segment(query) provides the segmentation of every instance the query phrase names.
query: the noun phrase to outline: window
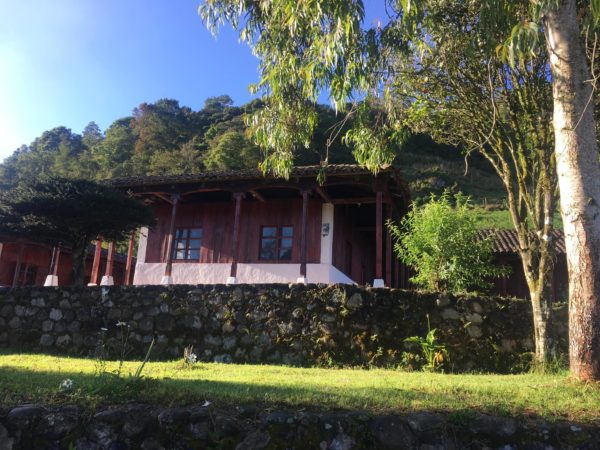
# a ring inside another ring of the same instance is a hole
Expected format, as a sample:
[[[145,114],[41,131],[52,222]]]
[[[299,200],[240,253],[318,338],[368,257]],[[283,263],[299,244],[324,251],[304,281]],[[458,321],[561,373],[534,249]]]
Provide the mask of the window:
[[[178,228],[175,232],[172,257],[173,260],[200,260],[200,252],[202,237],[202,229],[198,228]]]
[[[293,227],[289,226],[280,227],[266,226],[261,229],[260,251],[259,258],[260,260],[283,261],[290,261],[292,257],[293,233]]]

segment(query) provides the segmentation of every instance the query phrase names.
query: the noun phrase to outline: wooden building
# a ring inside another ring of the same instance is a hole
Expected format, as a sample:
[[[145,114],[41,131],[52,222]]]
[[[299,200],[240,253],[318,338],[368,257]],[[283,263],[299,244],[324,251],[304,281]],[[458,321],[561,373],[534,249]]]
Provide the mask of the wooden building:
[[[0,286],[11,287],[54,285],[67,285],[71,283],[72,255],[68,249],[59,249],[51,246],[24,240],[13,240],[0,237]],[[96,256],[94,247],[89,247],[84,270],[86,283],[92,281],[94,274],[94,268],[96,268],[96,277],[100,274],[112,276],[113,284],[126,284],[126,258],[122,255],[114,252],[114,245],[112,253],[103,248]]]
[[[194,175],[135,177],[110,181],[113,186],[130,191],[151,205],[157,218],[157,225],[151,230],[141,229],[133,284],[292,283],[370,283],[376,286],[399,286],[404,275],[392,253],[392,237],[386,232],[385,221],[391,219],[398,220],[405,212],[410,201],[408,188],[394,168],[384,169],[376,175],[355,165],[331,165],[324,169],[319,166],[295,167],[289,180],[265,176],[257,170],[248,170],[206,173]],[[326,176],[322,185],[316,181],[319,175]]]

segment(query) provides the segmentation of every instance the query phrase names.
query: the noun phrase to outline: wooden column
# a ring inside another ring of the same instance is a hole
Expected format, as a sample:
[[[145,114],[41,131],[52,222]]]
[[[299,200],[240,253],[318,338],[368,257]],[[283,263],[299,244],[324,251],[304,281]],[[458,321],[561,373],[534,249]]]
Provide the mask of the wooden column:
[[[44,283],[44,286],[58,286],[58,275],[57,277],[58,272],[60,253],[60,245],[58,245],[53,248],[49,273]]]
[[[20,243],[19,251],[16,262],[15,266],[15,270],[13,275],[12,288],[17,287],[18,283],[19,274],[22,262],[22,260],[24,249],[24,245]]]
[[[95,247],[94,257],[93,262],[89,284],[90,286],[98,284],[99,271],[101,258],[102,246],[103,238],[102,236],[98,236]]]
[[[131,273],[133,253],[134,249],[135,235],[135,231],[133,231],[130,236],[128,245],[128,249],[125,270],[123,285],[130,285],[131,279]]]
[[[300,260],[300,277],[298,281],[301,282],[306,283],[307,279],[307,231],[308,209],[308,199],[309,191],[305,190],[301,192],[302,196],[302,212],[301,235]]]
[[[392,236],[390,232],[386,228],[386,261],[385,274],[386,272],[385,281],[387,287],[392,287],[392,265],[393,261]],[[390,221],[392,220],[392,204],[388,202],[386,206],[387,216],[387,220]]]
[[[232,257],[232,259],[230,271],[230,275],[227,281],[227,284],[235,284],[237,281],[237,265],[239,257],[239,243],[240,225],[241,207],[244,194],[243,192],[237,192],[233,194],[235,201],[235,209],[233,227]]]
[[[383,287],[383,266],[382,262],[383,246],[383,192],[377,190],[376,195],[376,250],[375,279],[373,285],[375,287]]]
[[[167,238],[167,245],[165,258],[166,262],[165,272],[163,277],[162,284],[172,284],[172,278],[171,280],[172,270],[172,259],[173,243],[177,210],[177,206],[179,201],[179,195],[172,195],[172,205],[171,218],[169,228],[169,232]]]
[[[115,256],[115,241],[110,241],[109,243],[107,259],[103,281],[110,285],[114,284],[113,281],[114,256]],[[104,284],[106,283],[101,283]]]

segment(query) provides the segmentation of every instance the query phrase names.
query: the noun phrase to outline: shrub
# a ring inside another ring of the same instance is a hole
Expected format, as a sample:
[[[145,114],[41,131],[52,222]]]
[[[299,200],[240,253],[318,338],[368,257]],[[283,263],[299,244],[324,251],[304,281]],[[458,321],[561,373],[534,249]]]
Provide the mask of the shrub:
[[[438,198],[432,196],[429,202],[420,207],[414,205],[398,226],[388,221],[388,227],[395,241],[394,249],[404,263],[413,268],[417,274],[410,280],[417,286],[424,289],[448,293],[459,293],[488,288],[490,284],[486,279],[506,274],[506,269],[492,264],[491,240],[478,238],[476,220],[470,208],[469,198],[459,193],[453,197],[446,191]]]

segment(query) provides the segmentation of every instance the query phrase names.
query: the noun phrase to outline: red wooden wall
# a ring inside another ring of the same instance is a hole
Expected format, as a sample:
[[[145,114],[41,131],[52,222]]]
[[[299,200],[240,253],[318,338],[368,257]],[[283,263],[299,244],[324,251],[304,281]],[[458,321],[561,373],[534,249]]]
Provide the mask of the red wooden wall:
[[[290,263],[300,263],[300,254],[302,207],[302,199],[269,200],[264,202],[244,200],[241,205],[239,262],[244,263],[269,262],[259,260],[260,231],[262,226],[294,226],[292,257]],[[207,263],[231,263],[235,202],[224,202],[207,203],[183,202],[178,205],[175,228],[202,228],[203,232],[200,262]],[[155,208],[158,223],[148,234],[146,263],[164,262],[167,237],[172,206],[165,204]],[[309,198],[307,229],[307,263],[320,263],[321,200],[314,198]],[[185,261],[174,260],[173,263],[185,263]]]

